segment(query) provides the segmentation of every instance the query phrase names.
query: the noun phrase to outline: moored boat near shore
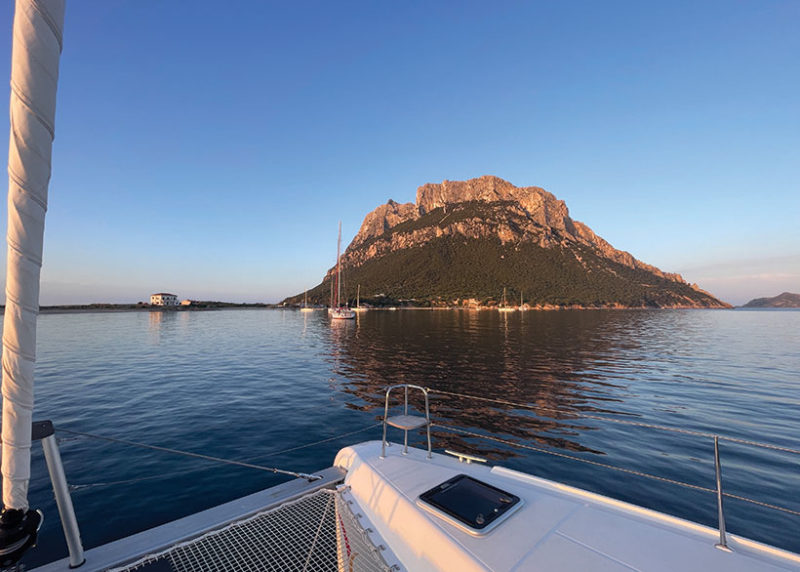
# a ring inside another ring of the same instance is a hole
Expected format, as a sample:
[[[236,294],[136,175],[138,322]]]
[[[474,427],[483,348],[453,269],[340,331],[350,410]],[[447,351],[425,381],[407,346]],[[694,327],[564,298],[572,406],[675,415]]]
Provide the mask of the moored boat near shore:
[[[336,282],[335,291],[336,293],[335,304],[332,298],[329,310],[329,315],[332,320],[355,319],[355,312],[346,305],[342,305],[341,300],[342,279],[341,274],[341,220],[339,223],[337,246]]]
[[[315,308],[308,305],[308,295],[307,290],[305,293],[304,302],[302,306],[301,307],[301,312],[310,312],[315,310]]]
[[[502,303],[498,307],[499,312],[510,312],[517,311],[515,307],[508,305],[507,300],[506,293],[506,289],[504,286]]]

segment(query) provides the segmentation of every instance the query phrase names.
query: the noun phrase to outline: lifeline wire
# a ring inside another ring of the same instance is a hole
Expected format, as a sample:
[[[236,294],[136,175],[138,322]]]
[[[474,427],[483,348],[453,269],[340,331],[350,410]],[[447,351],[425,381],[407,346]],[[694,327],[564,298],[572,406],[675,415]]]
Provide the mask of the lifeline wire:
[[[587,414],[580,412],[566,412],[561,410],[529,404],[524,404],[498,399],[463,394],[430,388],[425,388],[429,393],[433,393],[495,403],[513,407],[560,414],[561,415],[573,415],[577,417],[633,426],[656,429],[665,431],[712,438],[716,436],[722,440],[769,449],[794,454],[800,455],[800,450],[761,442],[698,431],[677,428],[641,422],[617,419]]]
[[[117,481],[82,484],[75,484],[69,485],[71,491],[75,491],[98,486],[106,486],[137,483],[142,481],[163,478],[167,478],[179,475],[186,475],[185,471],[178,473],[146,476],[137,478]],[[378,423],[354,431],[341,434],[326,439],[263,455],[258,458],[263,458],[271,456],[275,456],[325,443],[356,434],[361,433],[382,425]],[[79,436],[115,442],[121,442],[125,444],[148,448],[152,448],[152,446],[144,444],[127,441],[85,433],[81,433],[64,429],[58,430],[75,434]],[[237,461],[232,461],[216,458],[210,458],[222,462],[240,465],[241,463]],[[191,456],[197,456],[193,453],[180,452],[180,454],[187,454]],[[272,470],[271,468],[265,467],[261,470]]]
[[[438,428],[474,437],[498,442],[512,446],[560,457],[613,470],[664,482],[704,492],[716,494],[717,490],[663,477],[644,472],[628,469],[575,456],[519,443],[452,427],[437,425]],[[800,512],[780,506],[759,501],[746,497],[729,493],[722,491],[723,496],[794,515],[800,517]]]
[[[278,474],[283,474],[306,479],[310,481],[320,480],[322,476],[297,472],[232,460],[191,452],[147,444],[116,438],[101,436],[93,434],[65,429],[59,429],[59,431],[81,436],[148,449],[212,461],[255,469]]]

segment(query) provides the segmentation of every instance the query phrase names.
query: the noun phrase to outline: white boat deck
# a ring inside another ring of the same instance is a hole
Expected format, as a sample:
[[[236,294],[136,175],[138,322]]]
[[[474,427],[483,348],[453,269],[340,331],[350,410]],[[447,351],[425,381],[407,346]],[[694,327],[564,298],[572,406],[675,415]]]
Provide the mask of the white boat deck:
[[[715,529],[592,493],[500,467],[461,463],[455,458],[436,454],[429,460],[425,451],[411,449],[404,457],[401,445],[388,446],[386,459],[380,459],[381,442],[375,441],[344,448],[337,456],[335,465],[348,471],[345,482],[364,517],[409,571],[520,571],[524,570],[621,572],[633,570],[652,571],[702,571],[749,572],[791,570],[800,571],[800,555],[728,534],[728,544],[732,551],[727,552],[714,547],[720,536]],[[523,498],[523,505],[485,536],[476,536],[420,507],[418,495],[459,474],[466,474]]]

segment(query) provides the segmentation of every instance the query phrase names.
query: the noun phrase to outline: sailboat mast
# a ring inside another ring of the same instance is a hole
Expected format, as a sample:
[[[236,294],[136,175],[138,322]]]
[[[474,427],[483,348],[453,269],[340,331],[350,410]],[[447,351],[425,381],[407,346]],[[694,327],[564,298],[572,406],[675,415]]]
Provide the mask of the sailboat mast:
[[[340,257],[341,241],[341,221],[339,221],[338,237],[337,244],[337,293],[336,306],[337,308],[341,306],[341,261]]]

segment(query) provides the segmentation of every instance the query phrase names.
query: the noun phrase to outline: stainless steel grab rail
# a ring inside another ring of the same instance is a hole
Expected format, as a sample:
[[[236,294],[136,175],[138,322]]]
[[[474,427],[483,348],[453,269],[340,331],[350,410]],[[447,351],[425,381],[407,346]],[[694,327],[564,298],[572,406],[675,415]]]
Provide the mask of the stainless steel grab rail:
[[[69,553],[69,568],[76,568],[85,563],[84,551],[81,540],[79,528],[75,514],[52,422],[48,420],[32,422],[32,440],[41,440],[47,467],[54,493],[57,506]]]
[[[427,432],[428,458],[432,458],[431,426],[429,404],[428,390],[418,385],[406,384],[397,384],[388,387],[385,396],[385,404],[383,422],[383,433],[381,458],[385,458],[387,426],[391,425],[404,431],[404,446],[403,455],[407,454],[408,450],[408,431],[424,426],[426,426]],[[425,418],[408,415],[408,392],[409,388],[415,389],[420,391],[424,394],[425,410]],[[389,409],[389,403],[391,391],[398,388],[404,388],[404,415],[390,418],[388,415]]]
[[[731,550],[727,544],[723,506],[723,499],[722,484],[721,467],[719,453],[719,440],[718,436],[714,436],[714,452],[715,464],[716,486],[718,513],[718,521],[720,540],[715,546],[722,550],[730,552]]]

